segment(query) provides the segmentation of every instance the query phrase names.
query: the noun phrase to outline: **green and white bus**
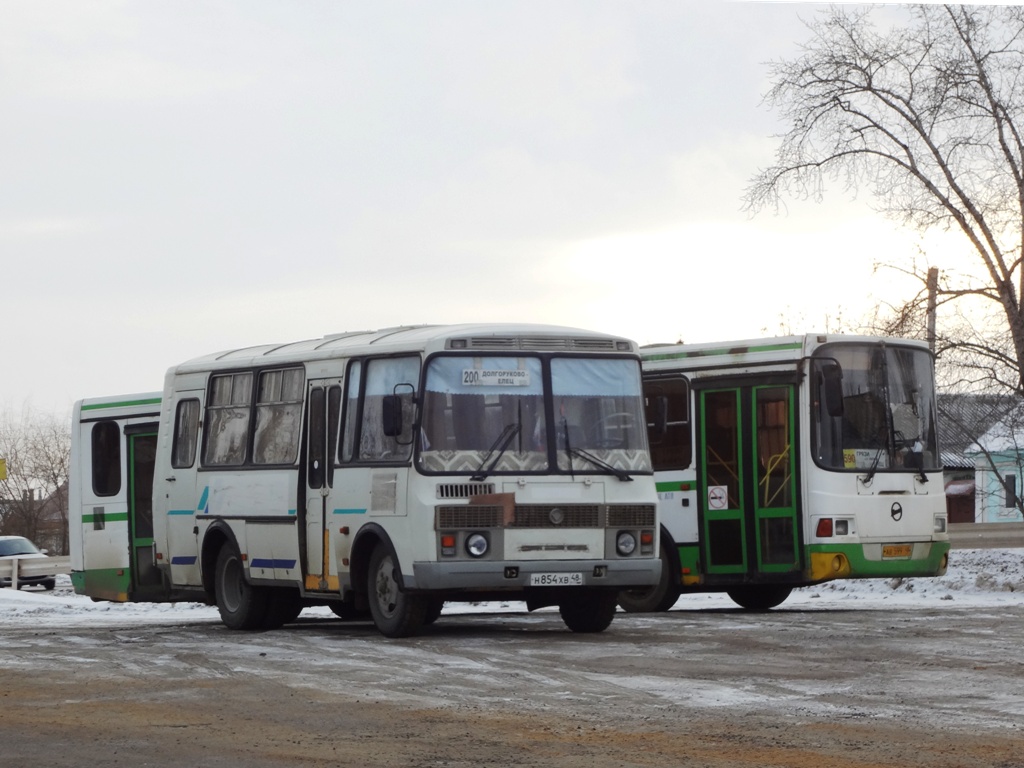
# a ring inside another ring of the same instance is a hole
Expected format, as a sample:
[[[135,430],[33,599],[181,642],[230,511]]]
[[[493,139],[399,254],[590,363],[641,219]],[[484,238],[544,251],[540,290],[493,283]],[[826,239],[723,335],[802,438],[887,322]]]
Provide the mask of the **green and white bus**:
[[[438,617],[445,601],[524,600],[530,609],[557,605],[565,624],[575,632],[600,632],[612,622],[620,589],[647,588],[659,582],[657,500],[644,420],[639,349],[627,339],[577,329],[534,325],[460,325],[405,327],[225,351],[170,368],[162,392],[142,396],[81,400],[74,409],[70,507],[73,583],[79,593],[114,601],[194,600],[217,605],[224,624],[235,629],[271,629],[295,619],[305,605],[327,604],[341,617],[369,616],[385,636],[408,636]]]
[[[619,604],[627,611],[662,611],[674,605],[681,594],[723,590],[740,606],[761,611],[781,604],[793,589],[834,579],[935,576],[945,573],[949,550],[944,489],[937,438],[933,359],[925,343],[901,339],[824,335],[805,335],[715,344],[660,345],[641,348],[649,437],[660,501],[662,580],[655,588],[624,591]]]

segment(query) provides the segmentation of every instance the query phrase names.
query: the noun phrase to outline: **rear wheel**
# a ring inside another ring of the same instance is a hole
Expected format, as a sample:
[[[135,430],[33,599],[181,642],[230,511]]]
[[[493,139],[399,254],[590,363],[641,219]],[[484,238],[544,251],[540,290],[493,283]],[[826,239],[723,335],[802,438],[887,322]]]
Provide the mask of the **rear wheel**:
[[[785,601],[792,592],[792,587],[785,585],[750,585],[727,590],[727,593],[732,600],[744,609],[754,611],[764,611],[776,607]]]
[[[266,589],[255,587],[246,580],[241,556],[233,545],[225,544],[218,554],[215,570],[216,601],[222,621],[228,628],[238,630],[249,630],[262,628],[268,609],[268,594]]]
[[[663,545],[660,552],[662,564],[661,578],[657,584],[651,587],[621,591],[618,595],[618,604],[625,612],[659,612],[666,611],[672,607],[680,596],[680,590],[674,579],[673,566],[673,559]]]
[[[366,611],[362,611],[356,608],[353,602],[343,602],[335,601],[330,603],[329,607],[332,612],[339,618],[346,621],[364,620],[369,617]]]
[[[582,593],[576,600],[559,604],[559,610],[562,620],[571,631],[579,633],[596,633],[605,630],[611,623],[614,617],[618,593],[613,591],[597,590]]]
[[[441,615],[445,601],[442,599],[431,599],[428,603],[423,623],[425,625],[434,624]]]
[[[369,563],[368,586],[368,598],[371,614],[378,629],[385,636],[395,638],[414,635],[424,623],[427,613],[428,601],[426,597],[403,592],[400,587],[397,562],[388,547],[380,543],[374,551]]]
[[[298,590],[290,588],[278,587],[270,590],[266,615],[263,624],[264,629],[276,629],[295,620],[304,608]]]

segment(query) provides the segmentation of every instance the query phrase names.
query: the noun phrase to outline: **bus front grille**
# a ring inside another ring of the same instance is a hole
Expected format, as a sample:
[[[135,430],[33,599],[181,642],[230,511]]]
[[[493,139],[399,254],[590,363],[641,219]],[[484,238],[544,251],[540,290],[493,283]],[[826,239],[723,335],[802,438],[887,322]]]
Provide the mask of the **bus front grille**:
[[[655,525],[656,510],[654,505],[556,505],[552,504],[530,505],[518,504],[508,507],[498,504],[480,504],[458,505],[453,504],[436,506],[436,530],[450,530],[474,528],[535,528],[544,529],[567,528],[650,528]]]

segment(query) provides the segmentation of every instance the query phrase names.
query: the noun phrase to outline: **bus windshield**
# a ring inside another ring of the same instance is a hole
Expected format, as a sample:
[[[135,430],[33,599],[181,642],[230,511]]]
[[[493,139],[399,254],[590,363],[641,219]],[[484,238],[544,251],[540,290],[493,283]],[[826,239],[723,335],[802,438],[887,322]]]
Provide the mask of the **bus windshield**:
[[[627,359],[552,358],[546,367],[539,356],[491,356],[442,355],[431,358],[426,371],[418,456],[418,467],[427,472],[466,473],[478,478],[495,473],[549,473],[553,465],[563,472],[587,473],[650,472],[638,361]]]
[[[875,472],[894,471],[934,471],[941,467],[936,435],[936,404],[931,356],[924,349],[864,343],[857,344],[825,345],[816,351],[812,366],[814,395],[812,405],[813,437],[817,464],[829,469]]]

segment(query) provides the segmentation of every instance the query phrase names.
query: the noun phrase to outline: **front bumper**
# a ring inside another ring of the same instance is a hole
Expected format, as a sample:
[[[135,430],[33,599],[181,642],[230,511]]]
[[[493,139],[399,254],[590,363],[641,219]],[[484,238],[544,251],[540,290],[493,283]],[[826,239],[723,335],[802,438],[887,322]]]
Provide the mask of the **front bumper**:
[[[584,587],[619,589],[645,588],[659,583],[662,565],[660,558],[646,558],[630,560],[531,561],[479,561],[421,562],[414,563],[412,577],[405,575],[405,588],[411,590],[437,591],[444,590],[498,590],[519,591],[531,588],[530,580],[531,574],[582,573]]]

